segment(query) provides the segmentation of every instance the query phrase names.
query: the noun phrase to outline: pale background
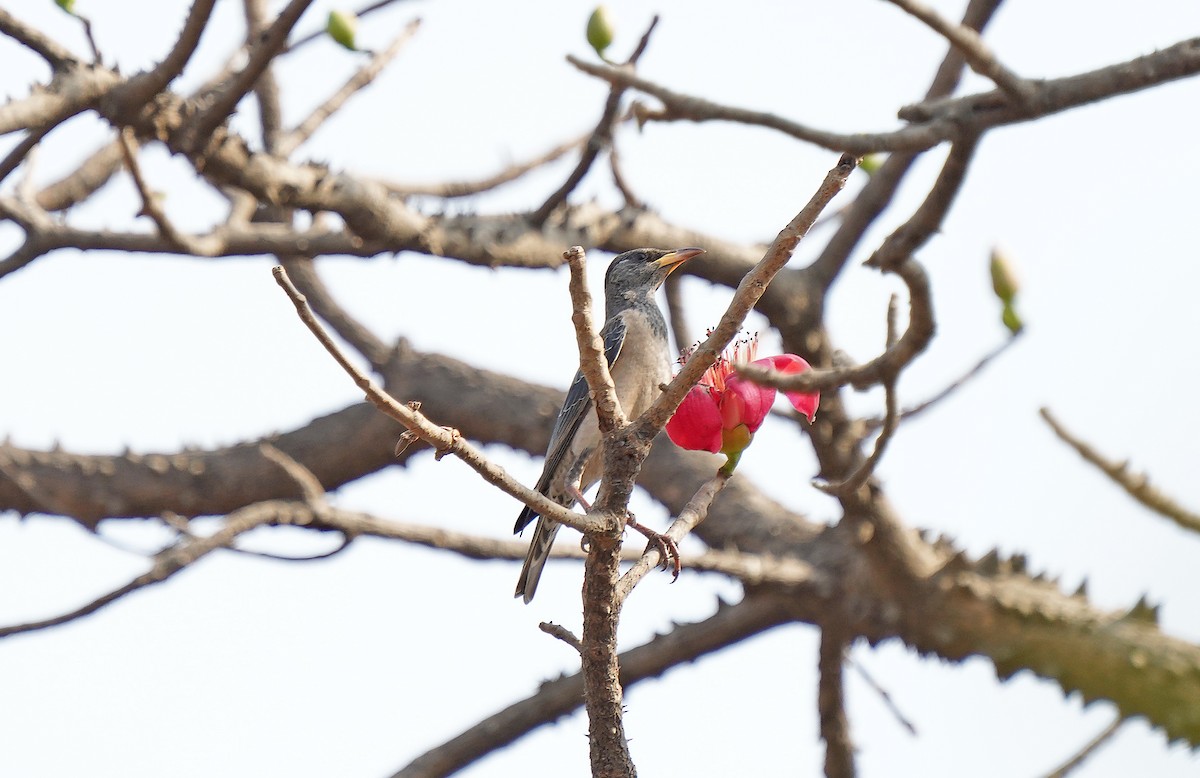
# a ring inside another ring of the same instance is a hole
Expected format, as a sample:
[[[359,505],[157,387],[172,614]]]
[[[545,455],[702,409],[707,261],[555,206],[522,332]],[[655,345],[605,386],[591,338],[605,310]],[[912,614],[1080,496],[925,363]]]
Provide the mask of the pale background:
[[[908,522],[946,532],[971,551],[1023,551],[1072,590],[1085,575],[1097,606],[1123,608],[1148,592],[1169,634],[1200,641],[1200,540],[1145,512],[1055,440],[1035,412],[1043,404],[1113,457],[1128,456],[1185,505],[1200,506],[1197,383],[1196,233],[1200,80],[1195,79],[989,134],[941,235],[920,253],[933,277],[939,336],[900,384],[908,403],[933,394],[1006,336],[985,274],[988,249],[1001,241],[1018,263],[1028,335],[984,374],[935,411],[902,426],[878,473]],[[578,565],[553,563],[532,606],[511,599],[516,564],[475,562],[398,544],[361,540],[329,562],[290,565],[219,552],[162,586],[138,593],[81,622],[0,642],[0,776],[382,776],[577,664],[566,647],[536,630],[542,619],[579,627]],[[294,427],[355,401],[359,393],[314,342],[270,277],[270,258],[206,261],[59,252],[0,282],[0,431],[18,445],[97,453],[218,446]],[[593,127],[608,89],[565,64],[564,54],[591,55],[582,37],[590,2],[406,2],[363,21],[362,43],[380,47],[416,14],[425,25],[391,68],[298,154],[350,171],[412,181],[481,176]],[[898,106],[919,99],[946,47],[936,35],[884,2],[727,2],[609,2],[618,30],[613,56],[624,58],[656,10],[663,18],[639,70],[668,87],[846,132],[891,129]],[[989,662],[926,661],[894,643],[852,650],[920,730],[911,738],[853,671],[848,677],[849,711],[863,776],[1032,776],[1043,774],[1112,720],[1110,705],[1088,707],[1028,673],[999,685]],[[643,776],[818,775],[815,629],[792,625],[627,691],[633,755]],[[564,272],[497,272],[402,254],[398,259],[325,259],[318,265],[342,301],[380,334],[564,389],[576,361]],[[838,156],[760,129],[680,123],[619,132],[625,169],[638,193],[669,219],[738,241],[768,239],[796,212]],[[1200,4],[1164,0],[1135,3],[1009,3],[985,35],[1008,66],[1028,77],[1071,75],[1163,47],[1200,32]],[[11,624],[69,610],[145,571],[146,559],[101,543],[69,520],[0,515],[0,623]],[[336,503],[389,517],[505,537],[519,507],[457,462],[424,456],[341,490]],[[130,73],[160,60],[178,32],[187,4],[80,1],[106,58]],[[736,584],[686,573],[671,587],[663,575],[646,582],[626,608],[622,638],[628,648],[741,594]],[[738,469],[791,507],[830,521],[835,506],[795,475],[811,458],[803,441],[768,423]],[[579,713],[474,766],[466,775],[586,775],[586,723]],[[838,345],[863,360],[881,347],[886,297],[897,285],[854,263],[834,296],[831,314]],[[1200,760],[1134,720],[1079,775],[1195,776]],[[278,70],[289,125],[340,84],[362,59],[323,41],[283,61]],[[221,203],[159,150],[145,156],[147,175],[178,225],[198,229],[222,217]],[[85,116],[48,138],[34,174],[42,183],[64,173],[112,132]],[[220,64],[242,35],[241,3],[225,1],[177,90],[191,89]],[[150,228],[129,179],[120,175],[96,201],[70,214],[81,225]],[[493,211],[536,207],[574,164],[570,158],[518,184],[455,207]],[[43,62],[7,39],[0,40],[0,94],[18,98],[47,73]],[[77,25],[46,0],[0,4],[83,55]],[[254,534],[253,546],[282,553],[319,552],[332,540],[278,528]],[[936,151],[919,168],[872,239],[908,216],[941,161]],[[686,287],[693,327],[714,323],[727,292],[693,280]],[[146,522],[109,522],[103,534],[147,552],[168,536]],[[486,452],[530,484],[541,461],[497,447]],[[620,204],[600,166],[573,197]],[[296,29],[320,29],[331,4],[316,2]],[[665,514],[639,494],[638,518],[662,525]],[[0,253],[14,248],[18,231],[0,224]],[[878,413],[878,396],[852,398],[865,414]],[[828,234],[817,231],[798,254],[803,262]],[[961,3],[936,4],[957,19]]]

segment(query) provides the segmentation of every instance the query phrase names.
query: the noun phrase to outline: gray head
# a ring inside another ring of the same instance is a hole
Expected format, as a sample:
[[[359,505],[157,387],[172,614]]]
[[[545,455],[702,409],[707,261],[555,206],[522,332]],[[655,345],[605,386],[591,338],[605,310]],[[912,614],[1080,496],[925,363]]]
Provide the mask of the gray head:
[[[625,252],[616,256],[608,266],[605,282],[606,307],[611,315],[615,309],[621,309],[633,304],[652,301],[654,294],[672,271],[684,262],[704,252],[699,248],[686,248],[671,250],[642,248]]]

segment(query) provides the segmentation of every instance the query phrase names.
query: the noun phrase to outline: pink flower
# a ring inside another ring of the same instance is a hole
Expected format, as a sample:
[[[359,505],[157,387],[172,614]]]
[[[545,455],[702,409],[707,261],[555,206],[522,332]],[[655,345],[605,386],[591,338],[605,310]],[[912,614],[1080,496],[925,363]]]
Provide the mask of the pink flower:
[[[734,365],[745,363],[766,367],[787,374],[803,372],[812,368],[805,360],[793,353],[756,359],[757,336],[736,342],[705,374],[698,384],[691,389],[666,425],[666,430],[671,440],[682,448],[725,453],[729,459],[728,467],[734,466],[769,412],[776,396],[775,388],[756,385],[743,379],[734,372]],[[819,393],[785,392],[789,402],[812,422],[819,403]],[[679,360],[685,364],[690,350]]]

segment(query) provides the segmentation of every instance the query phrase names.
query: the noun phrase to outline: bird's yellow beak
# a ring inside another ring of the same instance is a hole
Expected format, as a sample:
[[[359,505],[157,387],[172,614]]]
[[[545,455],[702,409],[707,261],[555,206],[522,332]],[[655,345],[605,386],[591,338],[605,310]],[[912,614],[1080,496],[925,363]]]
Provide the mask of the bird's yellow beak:
[[[654,262],[657,267],[667,269],[668,274],[684,262],[700,254],[704,253],[704,249],[700,248],[684,248],[677,249],[665,255]]]

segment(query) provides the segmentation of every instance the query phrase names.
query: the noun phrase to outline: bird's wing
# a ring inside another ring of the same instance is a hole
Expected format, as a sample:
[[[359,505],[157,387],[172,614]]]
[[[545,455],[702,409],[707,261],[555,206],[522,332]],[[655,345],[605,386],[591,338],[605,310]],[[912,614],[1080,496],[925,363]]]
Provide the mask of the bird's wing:
[[[546,494],[551,482],[582,423],[590,411],[592,406],[588,384],[581,370],[576,372],[552,431],[542,473],[536,488],[540,493]],[[607,362],[610,372],[620,353],[628,329],[622,316],[615,316],[606,322],[601,332]],[[526,505],[519,516],[513,532],[518,534],[539,515]]]

